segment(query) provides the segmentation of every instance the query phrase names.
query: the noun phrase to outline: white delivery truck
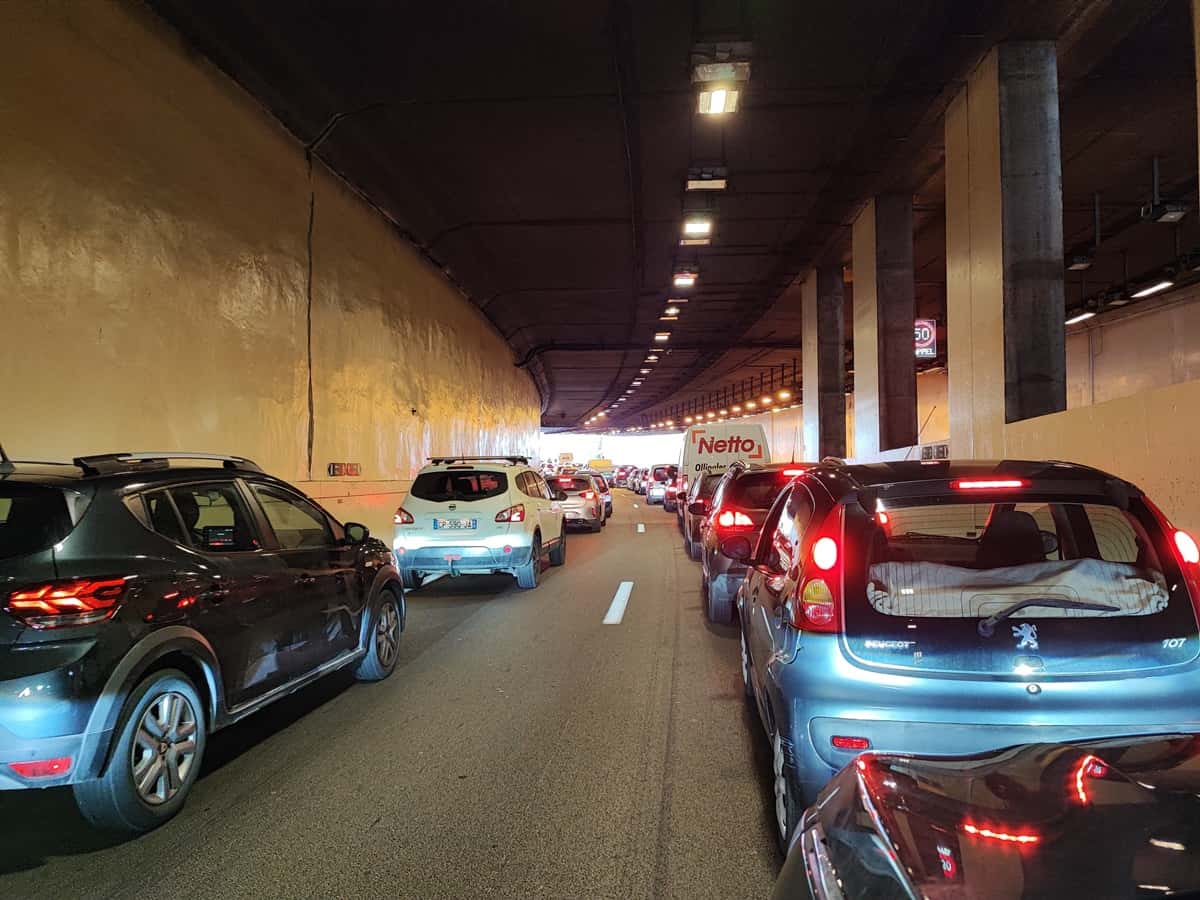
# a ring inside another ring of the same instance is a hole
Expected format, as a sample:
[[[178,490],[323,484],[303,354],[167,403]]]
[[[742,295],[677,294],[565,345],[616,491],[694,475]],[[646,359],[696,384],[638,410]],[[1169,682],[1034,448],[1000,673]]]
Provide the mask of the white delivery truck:
[[[689,486],[699,474],[721,474],[734,462],[739,460],[751,464],[765,464],[771,462],[765,430],[762,425],[734,421],[698,424],[688,427],[685,433],[680,459],[676,496],[681,500],[685,497]]]

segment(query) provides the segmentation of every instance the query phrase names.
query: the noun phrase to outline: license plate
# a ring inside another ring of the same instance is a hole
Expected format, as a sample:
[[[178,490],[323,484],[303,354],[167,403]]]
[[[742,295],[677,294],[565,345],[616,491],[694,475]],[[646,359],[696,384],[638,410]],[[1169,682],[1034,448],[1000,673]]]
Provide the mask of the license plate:
[[[434,530],[468,530],[477,528],[477,519],[471,518],[457,518],[453,519],[438,518],[434,519]]]
[[[580,513],[573,511],[567,511],[565,515],[567,519],[576,519],[580,518]]]

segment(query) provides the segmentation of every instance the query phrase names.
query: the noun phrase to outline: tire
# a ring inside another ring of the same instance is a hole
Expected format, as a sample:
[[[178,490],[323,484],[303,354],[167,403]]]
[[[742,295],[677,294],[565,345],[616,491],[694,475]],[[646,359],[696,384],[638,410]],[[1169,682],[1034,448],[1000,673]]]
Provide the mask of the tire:
[[[698,541],[691,541],[689,538],[689,554],[692,560],[696,561],[700,561],[703,551],[702,544]]]
[[[673,502],[668,503],[665,499],[663,503],[663,508],[665,512],[673,513],[676,509],[676,504]]]
[[[556,547],[549,552],[549,562],[551,566],[562,566],[566,560],[567,552],[566,531],[564,526],[562,531],[560,540]]]
[[[752,680],[750,659],[744,629],[739,626],[741,653],[741,665],[742,677],[744,688],[744,694],[747,699],[752,701],[754,697],[754,690]]]
[[[690,558],[692,558],[692,550],[691,543],[689,537],[685,534],[683,537],[682,544],[686,554]]]
[[[400,637],[405,628],[406,610],[404,598],[388,587],[382,591],[367,637],[368,651],[355,670],[355,677],[361,681],[380,681],[391,675],[398,661]]]
[[[789,750],[773,724],[769,734],[772,756],[772,770],[777,840],[781,851],[786,854],[792,834],[804,808],[802,799],[798,794],[795,780],[792,775],[793,767]]]
[[[540,536],[535,535],[529,562],[515,571],[515,575],[518,587],[525,590],[533,589],[537,587],[539,579],[541,566],[541,543]]]
[[[96,828],[131,833],[147,832],[163,824],[179,812],[200,771],[207,735],[204,701],[190,679],[180,670],[166,669],[153,673],[136,686],[124,705],[106,766],[100,777],[72,785],[77,806],[85,819]],[[145,779],[142,790],[134,782],[138,774]]]
[[[402,585],[405,591],[415,590],[421,587],[425,577],[411,570],[400,569]]]
[[[604,526],[603,519],[599,522],[594,523],[588,525],[590,533],[597,533],[601,531]]]
[[[706,611],[709,620],[715,624],[729,624],[733,621],[732,599],[726,589],[718,586],[705,579],[707,590],[705,591]]]

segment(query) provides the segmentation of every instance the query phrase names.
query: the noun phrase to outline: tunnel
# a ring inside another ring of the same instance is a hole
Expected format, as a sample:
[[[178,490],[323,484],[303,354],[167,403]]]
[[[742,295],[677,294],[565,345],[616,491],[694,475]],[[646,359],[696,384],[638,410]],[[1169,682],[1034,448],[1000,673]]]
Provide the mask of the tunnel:
[[[1046,895],[1063,889],[1070,835],[1121,770],[1112,743],[1200,731],[1200,153],[1197,138],[1197,0],[848,0],[608,0],[582,3],[370,0],[7,0],[0,8],[0,814],[0,892],[5,896],[801,897]],[[972,759],[1029,744],[1085,754],[1057,817],[1014,772],[977,777],[1001,797],[986,823],[912,794],[935,776],[885,759]],[[1115,851],[1095,877],[1120,897],[1200,890],[1181,868]],[[1142,774],[1111,795],[1156,827],[1155,775]],[[838,811],[856,784],[871,815]]]

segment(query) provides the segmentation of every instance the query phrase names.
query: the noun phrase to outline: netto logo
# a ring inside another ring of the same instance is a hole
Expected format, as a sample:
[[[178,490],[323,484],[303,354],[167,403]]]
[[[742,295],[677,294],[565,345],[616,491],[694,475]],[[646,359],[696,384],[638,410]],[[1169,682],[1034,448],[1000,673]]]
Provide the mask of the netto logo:
[[[703,429],[694,429],[691,434],[692,444],[698,444],[698,452],[703,453],[745,453],[747,459],[764,459],[764,453],[761,444],[753,439],[737,435],[721,438],[703,436],[705,433]]]

